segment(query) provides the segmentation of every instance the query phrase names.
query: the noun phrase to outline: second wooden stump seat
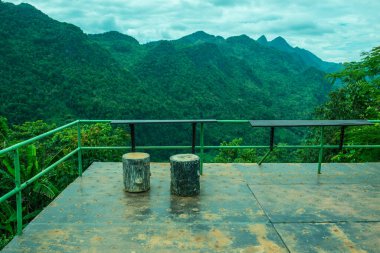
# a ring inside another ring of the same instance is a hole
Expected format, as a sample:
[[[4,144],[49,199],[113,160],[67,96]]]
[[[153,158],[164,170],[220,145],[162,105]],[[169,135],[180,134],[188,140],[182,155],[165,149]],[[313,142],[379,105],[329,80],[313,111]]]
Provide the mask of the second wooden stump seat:
[[[171,181],[170,190],[172,194],[180,196],[194,196],[200,194],[200,183],[199,179],[200,173],[200,160],[198,156],[193,154],[178,154],[170,157],[171,171]]]
[[[133,152],[122,155],[123,167],[123,178],[125,190],[129,192],[142,192],[150,190],[150,175],[151,177],[150,168],[150,155],[146,153],[136,152]]]

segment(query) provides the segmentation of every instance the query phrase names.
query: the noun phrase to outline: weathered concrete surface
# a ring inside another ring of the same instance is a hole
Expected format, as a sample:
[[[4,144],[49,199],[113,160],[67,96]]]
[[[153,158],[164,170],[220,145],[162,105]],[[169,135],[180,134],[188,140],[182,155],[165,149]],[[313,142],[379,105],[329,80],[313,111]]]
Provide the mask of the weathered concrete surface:
[[[341,223],[308,223],[276,224],[275,227],[283,238],[291,252],[345,252],[354,253],[375,252],[379,252],[380,246],[380,223],[378,222],[363,223],[355,222]]]
[[[377,252],[380,247],[380,164],[375,163],[361,164],[334,164],[324,165],[322,175],[316,175],[316,164],[264,164],[260,167],[252,164],[206,164],[201,179],[201,194],[195,197],[181,197],[170,195],[170,164],[151,164],[151,191],[142,193],[128,193],[123,190],[122,163],[95,163],[85,171],[82,178],[77,179],[25,228],[23,235],[15,238],[3,251],[8,252],[201,252],[288,252],[288,248],[292,252]]]

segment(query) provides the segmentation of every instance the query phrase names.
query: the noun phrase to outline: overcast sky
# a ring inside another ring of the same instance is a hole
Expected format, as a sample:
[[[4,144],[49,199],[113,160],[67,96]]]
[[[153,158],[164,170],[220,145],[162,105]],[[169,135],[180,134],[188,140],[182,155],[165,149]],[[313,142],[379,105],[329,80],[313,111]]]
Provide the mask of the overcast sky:
[[[215,35],[226,37],[244,34],[256,39],[263,34],[270,40],[278,36],[284,37],[292,46],[296,46],[310,50],[324,60],[337,62],[359,60],[361,52],[368,51],[375,46],[380,46],[380,0],[374,0],[220,0],[23,0],[4,0],[15,3],[26,2],[33,5],[56,20],[71,23],[77,25],[86,33],[99,33],[114,30],[133,36],[142,43],[164,39],[176,39],[199,30]]]

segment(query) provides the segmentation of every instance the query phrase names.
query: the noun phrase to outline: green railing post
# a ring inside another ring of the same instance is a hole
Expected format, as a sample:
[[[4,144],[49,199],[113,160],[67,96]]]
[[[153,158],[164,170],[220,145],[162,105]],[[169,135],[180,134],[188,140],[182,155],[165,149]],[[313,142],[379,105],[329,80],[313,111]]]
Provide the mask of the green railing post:
[[[82,157],[81,140],[81,134],[80,121],[78,121],[77,126],[78,135],[77,133],[78,149],[78,173],[81,178],[82,174]]]
[[[322,125],[321,129],[320,140],[320,146],[318,162],[318,174],[321,174],[321,165],[323,157],[323,148],[324,142],[323,144],[324,134],[324,128]]]
[[[203,168],[204,152],[204,123],[201,123],[200,130],[200,173],[202,176],[203,172]]]
[[[17,235],[21,235],[22,233],[23,220],[22,213],[22,192],[20,189],[21,184],[20,167],[19,150],[17,149],[15,150],[14,159],[15,179],[15,183],[16,189],[20,190],[16,193],[16,207],[17,227]]]

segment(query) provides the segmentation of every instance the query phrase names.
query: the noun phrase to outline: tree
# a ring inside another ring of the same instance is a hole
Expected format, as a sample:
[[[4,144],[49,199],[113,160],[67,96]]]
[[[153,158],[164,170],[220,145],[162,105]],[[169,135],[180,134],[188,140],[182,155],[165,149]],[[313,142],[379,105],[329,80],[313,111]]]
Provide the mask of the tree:
[[[219,154],[215,157],[214,162],[225,163],[252,163],[257,162],[257,158],[256,151],[255,149],[220,149]],[[243,143],[243,139],[241,138],[236,138],[229,142],[223,141],[220,146],[239,146]]]
[[[344,83],[343,87],[330,93],[328,101],[316,110],[316,117],[323,119],[380,119],[380,46],[373,48],[370,52],[362,53],[363,59],[358,62],[352,62],[344,64],[345,68],[341,71],[327,76],[333,82],[339,79]],[[380,144],[380,124],[373,126],[369,126],[348,128],[346,132],[345,144]],[[354,162],[373,161],[378,161],[380,158],[380,149],[356,149],[346,152],[342,152],[337,155],[327,151],[327,158],[333,161],[350,161]],[[335,128],[326,132],[326,137],[335,140],[339,139],[339,132]]]
[[[8,138],[10,131],[7,120],[5,117],[0,116],[0,149],[3,149],[7,144]]]

